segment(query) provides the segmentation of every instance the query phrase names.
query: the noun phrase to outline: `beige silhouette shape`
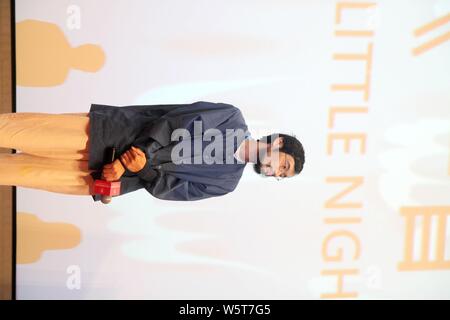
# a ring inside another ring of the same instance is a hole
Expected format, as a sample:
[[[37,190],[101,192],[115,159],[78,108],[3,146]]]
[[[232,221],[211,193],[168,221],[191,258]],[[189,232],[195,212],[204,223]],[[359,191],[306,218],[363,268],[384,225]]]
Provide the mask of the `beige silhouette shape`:
[[[37,262],[41,257],[42,253],[46,250],[55,250],[70,249],[78,246],[81,240],[81,232],[77,226],[67,223],[52,223],[41,221],[36,215],[20,212],[17,215],[17,264],[27,264]]]
[[[403,261],[398,264],[398,271],[404,271],[435,270],[443,270],[450,269],[450,260],[445,259],[446,236],[447,218],[450,214],[450,206],[425,206],[423,207],[401,207],[401,214],[405,217],[406,221],[404,256]],[[413,259],[415,233],[421,228],[422,234],[420,244],[420,259]],[[431,217],[437,216],[437,230],[434,248],[432,247],[431,236]],[[420,216],[424,219],[421,227],[416,226],[415,219]],[[432,260],[429,256],[430,250],[434,249],[436,257]]]
[[[105,59],[105,54],[101,47],[93,44],[85,44],[74,48],[70,45],[61,29],[56,24],[35,20],[24,20],[16,24],[16,84],[22,86],[30,86],[39,87],[54,86],[62,84],[65,80],[71,68],[89,72],[96,72],[103,66]]]

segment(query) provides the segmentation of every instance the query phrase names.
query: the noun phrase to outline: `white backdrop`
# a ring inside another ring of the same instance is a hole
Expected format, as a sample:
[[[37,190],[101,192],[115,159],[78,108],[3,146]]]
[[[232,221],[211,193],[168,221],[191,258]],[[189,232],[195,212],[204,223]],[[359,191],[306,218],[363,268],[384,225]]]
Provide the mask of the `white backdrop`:
[[[198,100],[229,103],[240,108],[255,139],[269,132],[293,133],[303,142],[306,154],[305,168],[300,176],[282,181],[257,177],[249,164],[236,190],[226,196],[191,202],[159,201],[143,189],[117,198],[107,206],[88,198],[17,187],[17,205],[20,246],[17,269],[18,299],[41,298],[87,299],[96,298],[246,299],[411,298],[450,298],[450,227],[448,222],[450,213],[450,0],[294,1],[105,1],[17,0],[16,23],[30,19],[38,22],[30,27],[40,36],[27,39],[29,54],[18,56],[17,66],[22,72],[17,84],[17,112],[88,112],[91,103],[117,105],[190,103]],[[83,62],[95,67],[91,72],[71,68],[74,62],[62,48],[75,47],[90,43],[105,55],[83,57]],[[61,33],[47,30],[50,25]]]

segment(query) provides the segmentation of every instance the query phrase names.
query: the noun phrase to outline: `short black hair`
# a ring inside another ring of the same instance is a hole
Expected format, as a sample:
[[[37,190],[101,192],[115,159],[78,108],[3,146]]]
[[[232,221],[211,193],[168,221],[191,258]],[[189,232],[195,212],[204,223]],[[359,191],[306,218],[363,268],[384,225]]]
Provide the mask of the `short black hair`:
[[[299,174],[303,169],[305,161],[305,154],[303,146],[301,142],[293,135],[284,134],[280,133],[276,133],[263,137],[257,140],[265,143],[270,144],[278,137],[283,137],[283,144],[279,151],[283,152],[290,155],[294,158],[295,163],[294,170],[296,174]],[[258,173],[260,173],[260,169],[257,164],[254,169]]]

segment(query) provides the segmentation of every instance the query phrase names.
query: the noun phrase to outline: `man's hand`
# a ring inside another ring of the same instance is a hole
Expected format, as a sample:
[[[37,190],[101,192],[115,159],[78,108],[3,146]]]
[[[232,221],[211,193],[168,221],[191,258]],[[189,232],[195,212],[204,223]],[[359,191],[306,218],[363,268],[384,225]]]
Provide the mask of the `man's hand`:
[[[132,172],[137,172],[141,170],[145,165],[147,160],[146,161],[146,156],[144,152],[138,148],[137,148],[133,146],[131,148],[120,156],[120,158],[128,170]]]
[[[112,162],[114,163],[104,165],[103,170],[103,175],[105,180],[108,181],[118,181],[125,171],[125,169],[119,160],[120,159],[117,159]]]

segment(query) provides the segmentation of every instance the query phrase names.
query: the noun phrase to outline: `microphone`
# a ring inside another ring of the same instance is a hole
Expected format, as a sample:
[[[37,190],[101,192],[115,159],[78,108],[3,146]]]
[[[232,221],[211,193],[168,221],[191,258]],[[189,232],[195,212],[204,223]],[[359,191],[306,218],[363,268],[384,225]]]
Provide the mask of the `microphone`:
[[[120,195],[120,189],[121,181],[108,181],[104,180],[103,171],[102,172],[101,179],[96,179],[94,182],[94,193],[101,195],[101,203],[107,204],[111,202],[113,196]],[[110,147],[105,150],[105,163],[110,163],[114,162],[115,158],[115,153],[116,149],[114,147]]]

